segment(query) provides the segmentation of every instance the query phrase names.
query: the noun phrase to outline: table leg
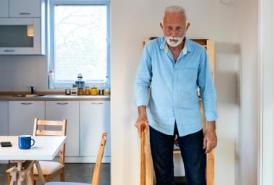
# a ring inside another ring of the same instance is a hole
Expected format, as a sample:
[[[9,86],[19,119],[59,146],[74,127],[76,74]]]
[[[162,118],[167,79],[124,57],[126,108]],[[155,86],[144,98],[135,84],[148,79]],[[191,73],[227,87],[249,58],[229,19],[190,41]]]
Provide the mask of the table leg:
[[[24,162],[20,161],[17,161],[17,177],[18,175],[17,180],[17,185],[22,185],[22,183],[23,179],[21,178],[19,174],[22,169],[22,163]]]
[[[26,179],[27,185],[33,185],[33,181],[32,176],[33,175],[32,170],[34,162],[35,161],[29,161],[23,164],[25,165],[25,170],[22,171],[23,178]]]
[[[10,181],[9,185],[14,185],[12,184],[16,183],[17,177],[17,168],[18,167],[14,166],[13,167],[7,170],[7,174],[8,172],[10,176]]]
[[[45,184],[46,183],[43,175],[42,170],[40,166],[39,161],[34,161],[35,165],[37,169],[38,174],[43,184]]]
[[[32,185],[33,182],[31,181],[30,177],[32,174],[32,169],[34,162],[35,161],[27,161],[23,163],[24,168],[22,168],[22,163],[21,165],[17,165],[19,166],[18,170],[17,174],[18,172],[18,183],[20,183],[21,184],[25,179],[27,183],[27,185]]]

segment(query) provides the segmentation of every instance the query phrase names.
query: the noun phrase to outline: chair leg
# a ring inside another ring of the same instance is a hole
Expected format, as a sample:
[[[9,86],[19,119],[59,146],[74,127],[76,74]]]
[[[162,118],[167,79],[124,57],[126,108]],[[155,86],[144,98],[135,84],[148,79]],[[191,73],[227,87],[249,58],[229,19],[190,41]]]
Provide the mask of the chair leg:
[[[11,181],[11,177],[9,173],[5,174],[7,175],[7,185],[10,185]]]
[[[60,174],[60,181],[63,182],[65,181],[64,169],[62,169],[62,172]]]

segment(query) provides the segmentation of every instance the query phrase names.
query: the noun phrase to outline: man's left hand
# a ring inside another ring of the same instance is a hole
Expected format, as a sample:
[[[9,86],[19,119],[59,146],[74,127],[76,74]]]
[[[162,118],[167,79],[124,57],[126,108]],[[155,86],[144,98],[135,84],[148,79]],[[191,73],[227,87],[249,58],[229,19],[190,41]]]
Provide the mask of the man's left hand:
[[[208,123],[207,124],[204,137],[203,144],[203,148],[204,148],[206,153],[210,153],[217,145],[217,137],[215,129],[216,130],[215,120],[214,122]]]

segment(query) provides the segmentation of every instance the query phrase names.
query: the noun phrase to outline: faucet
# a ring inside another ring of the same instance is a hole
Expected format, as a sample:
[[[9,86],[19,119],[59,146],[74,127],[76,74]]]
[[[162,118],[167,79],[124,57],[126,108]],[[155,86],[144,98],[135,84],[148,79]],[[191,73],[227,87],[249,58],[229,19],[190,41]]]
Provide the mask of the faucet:
[[[32,94],[36,94],[36,91],[34,86],[30,86],[31,95]]]

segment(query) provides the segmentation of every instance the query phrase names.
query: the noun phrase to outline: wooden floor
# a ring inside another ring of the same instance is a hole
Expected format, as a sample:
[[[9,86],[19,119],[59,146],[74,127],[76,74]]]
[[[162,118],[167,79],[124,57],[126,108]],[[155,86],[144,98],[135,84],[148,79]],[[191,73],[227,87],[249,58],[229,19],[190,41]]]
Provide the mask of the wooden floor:
[[[77,182],[91,183],[91,169],[93,169],[94,165],[95,164],[66,164],[65,169],[65,177],[66,181]],[[110,185],[110,164],[104,164],[102,165],[101,174],[100,185]],[[0,185],[6,185],[6,180],[5,171],[7,167],[8,166],[4,164],[0,164]],[[40,183],[37,183],[37,185],[40,185]],[[59,180],[57,179],[56,179],[57,181]]]
[[[94,164],[66,164],[65,169],[65,175],[66,181],[79,182],[90,183],[91,173],[91,168],[93,169]],[[110,164],[103,164],[102,167],[101,174],[100,185],[110,185]],[[0,164],[0,185],[7,185],[6,182],[5,169],[6,171],[7,165],[1,164]],[[176,185],[186,185],[185,180],[183,177],[176,177]],[[38,182],[37,185],[40,185]],[[59,180],[57,179],[56,179],[57,181]]]

